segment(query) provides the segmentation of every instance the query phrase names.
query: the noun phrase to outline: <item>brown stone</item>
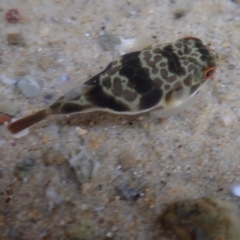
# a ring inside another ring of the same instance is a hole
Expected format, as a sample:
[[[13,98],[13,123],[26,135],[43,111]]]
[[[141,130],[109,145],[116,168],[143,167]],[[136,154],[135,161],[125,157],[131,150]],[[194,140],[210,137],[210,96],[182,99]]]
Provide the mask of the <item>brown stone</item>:
[[[47,150],[43,155],[42,158],[43,162],[46,166],[53,165],[62,165],[66,160],[62,153],[57,151],[53,149],[51,149]]]

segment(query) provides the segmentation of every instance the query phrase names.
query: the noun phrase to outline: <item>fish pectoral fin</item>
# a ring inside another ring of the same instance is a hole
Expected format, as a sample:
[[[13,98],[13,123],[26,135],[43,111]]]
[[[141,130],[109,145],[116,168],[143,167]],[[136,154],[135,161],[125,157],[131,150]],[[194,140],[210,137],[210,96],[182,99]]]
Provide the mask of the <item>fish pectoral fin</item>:
[[[166,106],[169,107],[178,107],[176,106],[180,105],[190,97],[189,94],[187,94],[186,90],[182,88],[183,89],[178,89],[170,91],[166,96]]]

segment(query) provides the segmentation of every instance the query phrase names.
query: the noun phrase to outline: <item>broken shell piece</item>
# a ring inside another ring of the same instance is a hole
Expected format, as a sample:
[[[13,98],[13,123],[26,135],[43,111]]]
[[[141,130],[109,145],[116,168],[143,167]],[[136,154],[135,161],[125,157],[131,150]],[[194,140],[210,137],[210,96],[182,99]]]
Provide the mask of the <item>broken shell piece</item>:
[[[233,195],[239,197],[240,197],[240,184],[236,184],[238,185],[234,185],[231,190]]]
[[[131,52],[136,51],[142,50],[151,46],[151,39],[143,34],[138,37],[134,39],[130,39],[120,38],[121,42],[121,44],[117,46],[116,47],[116,48],[120,54],[123,54]]]
[[[165,228],[172,230],[180,240],[236,240],[240,239],[240,211],[236,205],[231,202],[214,198],[199,198],[201,199],[185,200],[179,201],[174,203],[169,206],[161,216],[161,220]]]
[[[14,116],[17,112],[18,110],[17,106],[14,105],[14,104],[7,102],[1,102],[0,105],[0,113],[5,114],[10,116]]]

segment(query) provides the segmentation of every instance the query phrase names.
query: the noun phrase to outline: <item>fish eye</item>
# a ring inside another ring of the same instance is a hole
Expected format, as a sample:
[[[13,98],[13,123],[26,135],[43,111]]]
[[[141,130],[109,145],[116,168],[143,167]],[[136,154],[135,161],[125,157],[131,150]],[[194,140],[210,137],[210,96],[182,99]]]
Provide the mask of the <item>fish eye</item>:
[[[213,77],[213,76],[215,72],[215,67],[211,67],[211,68],[206,69],[203,74],[203,79],[205,80],[210,78]]]

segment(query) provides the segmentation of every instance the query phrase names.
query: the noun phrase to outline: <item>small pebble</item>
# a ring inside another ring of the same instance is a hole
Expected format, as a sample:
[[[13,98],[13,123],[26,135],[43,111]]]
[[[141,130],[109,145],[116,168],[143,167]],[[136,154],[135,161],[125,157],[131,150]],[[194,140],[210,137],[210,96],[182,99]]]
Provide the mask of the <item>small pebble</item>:
[[[33,159],[29,158],[22,160],[21,162],[16,164],[14,171],[14,175],[20,180],[23,180],[31,169],[35,166],[35,161]]]
[[[186,15],[186,11],[182,9],[176,9],[178,10],[174,11],[173,16],[174,14],[174,19],[176,19],[176,20],[181,18],[185,16]]]
[[[51,201],[55,204],[57,205],[61,203],[62,201],[62,197],[59,195],[54,187],[48,187],[46,190],[46,195],[49,199]]]
[[[94,211],[98,212],[101,211],[102,211],[106,208],[104,206],[101,206],[94,208]]]
[[[25,41],[21,33],[10,33],[8,34],[7,35],[7,41],[9,45],[23,46],[27,45],[25,43]]]
[[[17,106],[16,106],[13,104],[9,102],[0,102],[0,113],[3,113],[8,115],[13,116],[17,113],[18,109]]]
[[[94,168],[95,163],[92,161],[91,156],[85,149],[83,149],[79,151],[70,151],[69,156],[69,163],[70,165],[73,169],[79,182],[82,184],[83,184],[90,181]]]
[[[223,124],[224,124],[224,126],[228,127],[230,126],[237,121],[235,114],[227,107],[221,107],[220,112]]]
[[[16,81],[18,80],[14,79],[8,77],[4,74],[2,74],[1,76],[0,74],[0,79],[4,84],[9,85],[14,85],[18,82]]]
[[[120,195],[120,199],[122,200],[131,201],[136,201],[140,196],[140,194],[136,189],[128,187],[129,186],[122,185],[121,186],[117,186],[115,189],[118,193]]]
[[[205,198],[194,199],[190,200],[182,200],[174,203],[169,206],[164,212],[161,217],[162,223],[165,229],[171,230],[175,233],[179,240],[198,240],[203,239],[220,240],[235,240],[239,239],[240,233],[240,211],[237,205],[232,202],[211,197]]]
[[[112,232],[108,232],[106,235],[107,238],[112,238],[113,237],[113,233]]]
[[[94,223],[92,218],[88,215],[82,215],[81,217],[81,221],[79,222],[68,223],[66,230],[66,235],[69,237],[65,239],[74,239],[78,240],[89,239],[94,239],[92,235],[94,234]]]
[[[25,97],[30,97],[28,98],[35,97],[39,94],[40,90],[40,86],[36,80],[35,80],[33,76],[29,75],[25,75],[27,76],[20,77],[18,82],[17,85],[20,90]]]
[[[52,63],[52,59],[48,56],[41,56],[38,60],[38,67],[39,67],[44,71],[46,71],[51,67]]]
[[[231,191],[234,196],[240,197],[240,184],[236,185],[234,185],[231,190]]]
[[[53,149],[50,149],[46,151],[42,156],[42,160],[45,165],[45,166],[54,165],[62,165],[66,160],[62,153]]]
[[[60,81],[63,83],[68,81],[69,80],[69,76],[65,73],[62,73],[60,77]]]
[[[20,21],[20,15],[18,10],[16,9],[11,9],[6,13],[5,18],[8,23],[14,23],[12,24],[17,23]]]
[[[222,47],[225,48],[226,48],[230,47],[230,43],[228,42],[224,42],[223,44],[222,42]]]
[[[76,131],[79,136],[85,135],[87,132],[87,130],[80,127],[76,127]]]
[[[98,39],[101,46],[105,51],[109,51],[114,49],[114,47],[120,44],[120,39],[114,35],[110,33],[104,32],[103,33],[103,34],[99,36],[99,38]]]
[[[81,206],[81,210],[84,211],[85,211],[89,210],[89,206],[85,204],[82,204]]]
[[[134,166],[135,163],[136,165],[136,159],[130,151],[126,150],[122,152],[121,152],[118,157],[118,163],[120,167],[123,171],[127,171],[128,170]]]

